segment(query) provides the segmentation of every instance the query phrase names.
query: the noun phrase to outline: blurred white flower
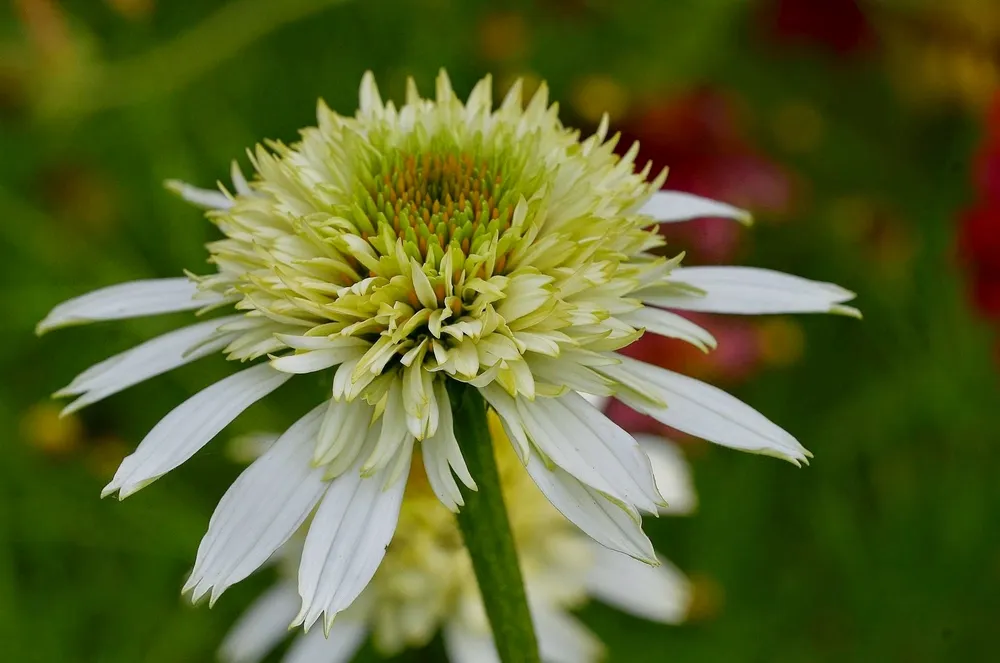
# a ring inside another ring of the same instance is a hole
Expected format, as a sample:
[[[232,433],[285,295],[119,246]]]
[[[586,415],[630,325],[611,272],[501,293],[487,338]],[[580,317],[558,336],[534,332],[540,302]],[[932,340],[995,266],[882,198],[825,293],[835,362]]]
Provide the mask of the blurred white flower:
[[[426,645],[440,629],[452,663],[494,663],[498,660],[470,560],[453,514],[435,498],[418,463],[414,463],[393,541],[372,581],[350,608],[334,620],[328,635],[318,628],[296,636],[282,663],[347,663],[369,636],[379,652],[390,657],[406,648]],[[593,598],[640,617],[669,625],[684,621],[692,590],[685,576],[660,555],[661,565],[653,567],[594,543],[557,512],[535,486],[507,444],[499,421],[491,414],[491,426],[503,488],[543,660],[547,663],[588,663],[602,659],[603,647],[597,638],[570,613]],[[276,554],[280,579],[254,602],[228,634],[219,652],[225,663],[258,663],[288,635],[288,626],[300,608],[295,576],[303,541],[297,536]],[[651,453],[653,471],[660,491],[676,497],[669,513],[685,514],[696,502],[688,467],[680,451],[667,440],[646,435],[641,442]],[[254,435],[258,443],[267,438]]]
[[[689,342],[707,351],[716,344],[710,333],[666,308],[727,313],[858,312],[842,304],[854,295],[836,286],[760,269],[680,266],[682,254],[669,259],[649,253],[663,245],[656,224],[707,216],[749,217],[732,206],[660,189],[667,172],[648,182],[650,167],[635,172],[636,146],[618,158],[606,119],[590,139],[563,127],[543,85],[525,108],[517,84],[494,111],[489,77],[480,82],[463,105],[442,72],[434,101],[422,99],[411,81],[403,107],[382,102],[371,75],[363,77],[358,115],[346,119],[320,104],[317,127],[303,130],[301,143],[257,148],[251,157],[258,176],[251,185],[234,166],[233,193],[172,184],[183,197],[204,207],[225,238],[207,245],[217,272],[206,276],[139,281],[109,287],[58,305],[38,326],[39,332],[70,325],[180,311],[226,309],[231,313],[166,334],[91,367],[58,393],[77,396],[67,413],[201,357],[221,351],[238,363],[269,357],[202,390],[163,418],[123,463],[103,493],[129,496],[190,458],[244,410],[298,374],[326,371],[332,375],[332,396],[300,419],[231,486],[213,516],[185,590],[214,600],[261,565],[313,514],[297,579],[303,605],[296,621],[307,628],[324,615],[328,622],[354,601],[374,574],[394,533],[414,449],[419,450],[432,490],[444,506],[455,511],[464,504],[458,483],[476,489],[454,435],[447,385],[476,390],[500,416],[516,452],[539,489],[563,515],[602,545],[655,565],[653,548],[641,529],[640,512],[654,512],[665,504],[652,479],[649,460],[633,437],[610,421],[576,392],[612,396],[670,426],[730,447],[802,462],[809,455],[796,439],[743,403],[709,385],[616,353],[647,331]]]

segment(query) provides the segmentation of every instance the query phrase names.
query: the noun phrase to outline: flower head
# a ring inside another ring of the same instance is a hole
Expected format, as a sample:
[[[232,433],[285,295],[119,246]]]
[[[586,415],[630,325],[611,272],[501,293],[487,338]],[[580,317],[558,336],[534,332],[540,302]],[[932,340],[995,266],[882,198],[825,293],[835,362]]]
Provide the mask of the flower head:
[[[473,570],[453,513],[444,508],[429,487],[417,457],[413,465],[394,538],[378,571],[354,604],[334,622],[328,634],[319,629],[296,637],[283,663],[314,661],[347,662],[369,635],[379,652],[390,657],[406,648],[425,646],[440,630],[451,661],[496,660],[491,633]],[[601,659],[603,645],[569,612],[593,598],[635,615],[661,623],[675,624],[684,620],[692,596],[688,580],[661,556],[662,566],[652,567],[593,543],[556,511],[536,488],[506,441],[498,418],[489,417],[505,497],[544,660],[588,663]],[[225,663],[257,663],[288,634],[287,627],[299,608],[294,575],[302,552],[302,539],[296,536],[278,552],[279,580],[248,609],[227,636],[219,652]],[[675,498],[675,513],[687,513],[695,502],[688,469],[681,455],[666,439],[643,437],[643,443],[649,448],[658,487]]]
[[[674,428],[735,448],[803,462],[809,455],[796,439],[742,403],[713,387],[616,353],[648,331],[710,350],[716,342],[703,328],[665,309],[731,313],[822,312],[857,313],[842,304],[854,294],[836,286],[760,269],[680,267],[682,254],[668,259],[648,252],[663,245],[656,223],[711,215],[748,220],[741,210],[687,194],[659,190],[666,172],[649,181],[649,167],[635,172],[636,146],[619,158],[606,121],[585,141],[562,125],[543,85],[524,108],[517,84],[494,111],[489,78],[480,82],[463,105],[442,72],[434,101],[421,99],[411,82],[404,107],[382,102],[370,74],[362,80],[359,113],[347,119],[320,105],[318,127],[303,130],[301,143],[258,148],[251,158],[258,176],[249,184],[234,167],[233,191],[208,192],[174,182],[182,196],[204,207],[225,238],[208,245],[216,272],[207,276],[132,282],[100,290],[57,306],[39,326],[40,331],[77,323],[197,309],[230,312],[160,337],[86,370],[59,394],[79,396],[69,411],[214,351],[243,362],[267,358],[205,389],[164,417],[124,462],[104,492],[128,496],[188,459],[242,411],[298,374],[330,371],[332,396],[300,419],[232,485],[213,516],[187,586],[195,599],[211,593],[212,600],[258,567],[311,516],[297,581],[303,605],[297,621],[307,627],[324,615],[329,622],[359,595],[378,568],[395,529],[413,452],[419,450],[431,489],[444,506],[455,511],[464,504],[458,481],[475,490],[455,437],[446,382],[460,382],[476,389],[498,414],[517,455],[540,490],[562,514],[601,544],[655,565],[652,546],[641,530],[639,511],[654,512],[663,504],[646,456],[633,437],[605,418],[578,393],[612,396]]]

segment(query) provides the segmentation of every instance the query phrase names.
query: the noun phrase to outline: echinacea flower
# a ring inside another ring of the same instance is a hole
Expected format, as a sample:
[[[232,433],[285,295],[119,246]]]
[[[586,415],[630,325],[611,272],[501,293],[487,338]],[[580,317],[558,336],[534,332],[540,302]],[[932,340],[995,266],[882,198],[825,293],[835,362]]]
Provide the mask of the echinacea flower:
[[[378,652],[390,657],[407,648],[424,646],[440,631],[451,663],[487,663],[498,660],[476,579],[454,515],[443,507],[430,489],[417,456],[413,462],[395,535],[376,574],[354,604],[335,620],[328,635],[318,628],[295,636],[282,663],[347,663],[369,636]],[[653,567],[598,545],[579,532],[541,495],[506,441],[497,417],[489,416],[496,458],[543,660],[547,663],[592,663],[602,658],[603,648],[599,640],[570,613],[593,598],[640,617],[667,625],[684,621],[691,598],[691,586],[683,574],[661,556],[662,565]],[[294,575],[303,549],[300,537],[295,537],[276,554],[279,578],[242,616],[224,640],[219,657],[226,663],[258,663],[285,638],[300,604]],[[696,503],[688,468],[680,452],[665,439],[642,435],[641,442],[649,451],[657,484],[671,502],[670,514],[687,514]],[[257,437],[252,446],[260,446],[263,438]]]
[[[186,588],[195,600],[210,594],[212,600],[263,564],[311,516],[297,580],[302,607],[296,621],[307,628],[323,615],[328,623],[355,600],[375,573],[393,536],[414,450],[419,449],[431,489],[446,508],[457,511],[464,503],[457,481],[476,489],[456,440],[447,385],[476,390],[500,416],[513,447],[541,492],[572,522],[604,546],[656,564],[638,514],[662,507],[647,458],[633,437],[605,418],[577,392],[610,396],[679,430],[731,447],[801,462],[809,455],[796,439],[741,402],[705,383],[616,354],[647,331],[710,349],[715,341],[705,330],[666,309],[732,313],[857,312],[843,305],[853,294],[837,286],[757,268],[681,268],[681,254],[669,259],[648,252],[662,245],[656,224],[708,215],[746,219],[746,214],[725,204],[660,189],[667,172],[647,182],[650,168],[634,169],[635,146],[622,158],[614,154],[607,121],[587,140],[563,127],[543,85],[524,108],[516,84],[496,111],[492,107],[490,78],[482,80],[463,105],[442,72],[434,101],[422,99],[410,81],[405,106],[383,103],[370,73],[362,79],[358,115],[344,118],[320,103],[317,127],[304,130],[299,144],[260,147],[250,156],[258,176],[249,184],[234,167],[232,192],[173,185],[185,198],[204,207],[225,238],[208,245],[216,273],[113,285],[59,305],[39,325],[40,332],[68,325],[186,310],[229,311],[139,345],[84,372],[59,394],[80,396],[67,407],[71,411],[214,351],[250,366],[202,390],[165,416],[122,464],[103,494],[130,495],[187,460],[248,407],[298,374],[329,372],[332,396],[300,419],[231,485],[211,519]]]

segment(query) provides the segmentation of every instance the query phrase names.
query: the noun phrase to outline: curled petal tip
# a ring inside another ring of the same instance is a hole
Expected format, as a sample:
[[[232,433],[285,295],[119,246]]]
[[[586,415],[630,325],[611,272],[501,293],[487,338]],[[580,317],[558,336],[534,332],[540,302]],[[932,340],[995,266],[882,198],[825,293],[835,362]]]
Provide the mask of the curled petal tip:
[[[861,320],[863,316],[860,310],[854,307],[841,305],[838,304],[831,307],[829,312],[833,314],[846,316]]]

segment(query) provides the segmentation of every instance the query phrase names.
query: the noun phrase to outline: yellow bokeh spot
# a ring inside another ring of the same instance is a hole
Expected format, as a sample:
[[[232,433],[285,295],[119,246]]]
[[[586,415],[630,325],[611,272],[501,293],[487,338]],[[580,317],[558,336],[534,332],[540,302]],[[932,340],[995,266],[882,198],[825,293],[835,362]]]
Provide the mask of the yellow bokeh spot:
[[[48,454],[55,455],[62,455],[72,452],[79,446],[84,434],[83,425],[77,416],[71,415],[60,418],[59,414],[61,408],[57,405],[45,402],[34,405],[25,413],[21,421],[21,430],[24,440],[32,446]]]
[[[823,141],[826,131],[826,122],[817,109],[811,105],[803,102],[794,101],[783,104],[776,110],[772,119],[772,129],[778,143],[787,151],[797,153],[806,153],[817,149]]]
[[[704,574],[695,573],[691,575],[691,597],[688,609],[688,620],[693,622],[700,621],[707,621],[715,618],[722,612],[724,604],[724,590],[720,583],[713,578]]]
[[[94,441],[85,460],[86,465],[89,471],[101,480],[107,480],[113,477],[118,467],[130,450],[124,441],[116,437],[103,437]]]
[[[136,21],[146,19],[152,14],[155,5],[154,0],[105,0],[108,5],[119,14],[126,19]]]
[[[603,114],[607,113],[612,121],[620,119],[624,116],[628,109],[629,97],[628,91],[614,79],[608,76],[600,75],[591,75],[578,80],[574,87],[571,98],[573,107],[582,119],[595,124],[600,121]]]
[[[480,25],[479,34],[481,51],[484,58],[490,61],[499,62],[514,60],[521,58],[526,54],[528,46],[528,30],[522,15],[515,13],[493,13],[486,16]]]
[[[770,365],[779,366],[788,366],[799,360],[804,353],[805,343],[805,336],[799,324],[789,319],[783,318],[775,318],[762,321],[757,326],[758,349],[762,361]]]

